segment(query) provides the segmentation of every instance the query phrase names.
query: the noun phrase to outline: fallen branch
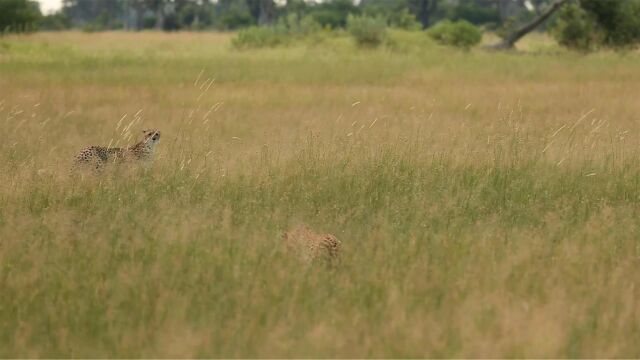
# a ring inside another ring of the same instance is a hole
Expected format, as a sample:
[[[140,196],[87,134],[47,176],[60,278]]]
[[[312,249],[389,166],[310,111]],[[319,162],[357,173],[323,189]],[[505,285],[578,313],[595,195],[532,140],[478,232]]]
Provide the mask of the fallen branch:
[[[570,0],[559,0],[554,3],[542,14],[524,26],[508,36],[500,42],[492,45],[487,46],[486,48],[494,50],[501,50],[512,49],[517,41],[532,31],[545,21],[554,13],[558,10]]]

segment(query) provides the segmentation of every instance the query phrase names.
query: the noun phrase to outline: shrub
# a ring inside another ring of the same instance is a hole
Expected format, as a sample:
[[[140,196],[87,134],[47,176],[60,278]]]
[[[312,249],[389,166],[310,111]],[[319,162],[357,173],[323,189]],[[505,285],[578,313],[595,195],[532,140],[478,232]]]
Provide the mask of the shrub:
[[[228,30],[232,30],[240,28],[247,27],[254,24],[254,20],[252,16],[247,9],[242,8],[238,7],[231,7],[230,9],[218,15],[217,20],[218,27],[222,29]]]
[[[193,29],[202,29],[211,24],[212,20],[212,11],[210,7],[202,5],[198,5],[195,3],[189,3],[180,9],[178,16],[180,25],[186,27]]]
[[[70,18],[62,12],[56,13],[44,16],[41,18],[38,24],[38,28],[42,30],[63,30],[71,28],[72,24]]]
[[[440,44],[452,46],[468,50],[470,48],[480,43],[482,37],[482,33],[479,28],[464,20],[453,22],[447,20],[440,22],[428,30],[428,35]]]
[[[89,33],[96,32],[104,31],[104,28],[103,28],[99,25],[95,23],[87,23],[82,27],[82,31],[85,32]]]
[[[632,48],[637,46],[640,41],[640,0],[630,1],[622,2],[618,14],[617,20],[615,23],[615,30],[609,32],[609,35],[607,39],[607,45],[616,48]]]
[[[182,25],[176,13],[168,13],[170,14],[166,14],[162,25],[162,29],[165,31],[176,31],[180,29]]]
[[[381,4],[373,3],[373,5],[366,5],[363,10],[363,15],[371,17],[381,17],[385,19],[389,27],[394,28],[408,30],[418,30],[422,29],[422,25],[410,11],[401,4]]]
[[[288,35],[291,37],[305,37],[313,34],[322,30],[321,26],[313,17],[309,16],[300,17],[296,14],[289,14],[288,16],[280,18],[278,22],[277,26]]]
[[[415,15],[411,14],[407,9],[402,9],[401,11],[393,12],[388,15],[388,22],[391,27],[408,30],[418,30],[422,28],[421,23],[417,21]]]
[[[320,24],[324,28],[332,28],[330,29],[344,28],[347,24],[349,14],[355,14],[359,13],[359,9],[354,5],[352,0],[334,0],[332,1],[323,1],[312,7],[310,13],[314,20]]]
[[[232,46],[239,49],[252,48],[274,47],[283,44],[287,40],[286,35],[281,32],[278,27],[262,27],[253,26],[240,30],[236,36],[232,40]]]
[[[236,48],[254,48],[273,47],[285,44],[292,40],[304,38],[313,35],[321,30],[320,25],[308,16],[300,19],[295,13],[280,19],[275,26],[267,27],[257,27],[255,26],[243,29],[232,39],[232,45]]]
[[[594,18],[579,6],[573,4],[569,4],[559,11],[557,21],[552,33],[559,44],[570,49],[585,52],[593,50],[602,42],[602,34]]]
[[[143,29],[152,29],[155,27],[156,21],[156,17],[153,15],[145,15],[142,21],[142,25]]]
[[[355,16],[350,15],[348,18],[347,27],[349,32],[354,38],[359,46],[376,47],[383,43],[387,37],[387,31],[386,21],[379,17]]]
[[[640,42],[640,0],[581,0],[579,4],[591,17],[596,22],[602,37],[602,45],[605,46],[618,49],[624,49],[636,47]]]

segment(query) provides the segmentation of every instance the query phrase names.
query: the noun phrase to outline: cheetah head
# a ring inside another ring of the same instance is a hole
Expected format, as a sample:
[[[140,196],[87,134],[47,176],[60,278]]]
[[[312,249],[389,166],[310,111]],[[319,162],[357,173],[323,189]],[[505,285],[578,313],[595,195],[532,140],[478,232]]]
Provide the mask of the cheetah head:
[[[151,145],[154,145],[159,142],[161,135],[160,131],[156,129],[146,129],[148,130],[143,130],[144,136],[144,142]]]

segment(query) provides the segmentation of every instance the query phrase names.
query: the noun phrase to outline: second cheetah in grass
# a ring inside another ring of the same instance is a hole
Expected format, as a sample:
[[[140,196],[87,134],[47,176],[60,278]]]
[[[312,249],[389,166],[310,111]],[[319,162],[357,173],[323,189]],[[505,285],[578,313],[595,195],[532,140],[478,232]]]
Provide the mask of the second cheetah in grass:
[[[305,225],[301,225],[283,234],[283,239],[287,247],[290,250],[298,254],[303,262],[308,263],[322,259],[332,263],[338,260],[340,256],[342,245],[341,241],[331,234],[318,234]]]
[[[143,140],[130,147],[124,148],[114,148],[98,146],[92,146],[85,148],[76,155],[73,162],[73,168],[75,169],[88,166],[96,170],[101,170],[108,162],[116,163],[120,163],[132,161],[139,161],[147,164],[152,161],[156,146],[160,139],[161,133],[156,129],[143,130],[144,136]]]

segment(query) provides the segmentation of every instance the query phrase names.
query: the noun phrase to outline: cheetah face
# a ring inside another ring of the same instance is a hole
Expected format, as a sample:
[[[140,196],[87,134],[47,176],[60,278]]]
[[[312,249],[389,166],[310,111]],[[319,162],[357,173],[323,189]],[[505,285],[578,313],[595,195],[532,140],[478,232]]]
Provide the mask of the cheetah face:
[[[149,129],[147,130],[143,130],[144,136],[144,141],[147,143],[155,144],[155,143],[159,142],[161,135],[160,131],[156,129]]]

